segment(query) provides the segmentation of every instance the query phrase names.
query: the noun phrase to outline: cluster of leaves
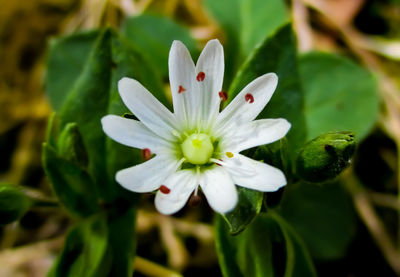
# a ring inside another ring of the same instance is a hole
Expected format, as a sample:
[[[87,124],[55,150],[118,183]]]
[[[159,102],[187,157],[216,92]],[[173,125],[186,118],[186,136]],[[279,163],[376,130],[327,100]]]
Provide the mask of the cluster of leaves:
[[[372,75],[366,70],[344,57],[327,53],[313,52],[297,56],[296,43],[290,24],[284,24],[287,20],[286,9],[282,1],[207,1],[207,5],[227,31],[227,45],[235,45],[238,49],[226,49],[228,61],[249,55],[236,74],[228,91],[231,100],[247,82],[266,72],[276,72],[279,77],[279,84],[274,96],[260,117],[265,118],[283,117],[293,124],[286,140],[258,148],[251,155],[283,169],[290,182],[283,192],[264,194],[240,188],[240,203],[232,213],[216,218],[216,241],[220,264],[224,276],[317,276],[311,259],[324,260],[343,258],[355,232],[355,221],[351,200],[339,181],[328,181],[338,175],[348,163],[355,149],[355,139],[352,133],[344,132],[328,133],[334,131],[348,130],[355,133],[358,141],[365,137],[375,122],[378,111],[377,85]],[[227,5],[239,16],[235,17],[223,11]],[[268,21],[265,10],[271,12],[273,20]],[[240,51],[241,55],[234,54],[230,56],[231,52]],[[249,54],[255,44],[255,49]]]
[[[265,194],[239,187],[239,203],[235,210],[225,215],[217,215],[215,219],[216,244],[220,265],[224,276],[316,276],[313,260],[328,260],[343,257],[355,231],[352,203],[339,180],[331,181],[347,166],[355,148],[355,142],[363,139],[375,122],[378,110],[378,100],[375,80],[370,73],[347,58],[332,54],[316,52],[298,55],[296,48],[296,41],[283,1],[205,0],[205,6],[225,31],[226,72],[225,78],[229,99],[233,99],[246,84],[264,73],[275,72],[279,77],[278,88],[266,109],[260,114],[260,118],[286,118],[293,126],[286,138],[273,144],[248,151],[247,155],[281,168],[289,180],[283,191]],[[56,113],[50,121],[46,141],[43,146],[43,164],[57,197],[62,205],[77,222],[68,235],[63,249],[49,276],[132,276],[136,240],[134,230],[137,195],[122,189],[115,181],[115,171],[143,162],[140,151],[117,144],[106,137],[101,128],[100,119],[107,114],[123,114],[128,112],[117,93],[117,81],[123,77],[130,77],[139,81],[167,107],[171,107],[163,88],[163,81],[168,78],[167,65],[168,53],[172,40],[177,39],[185,43],[195,58],[199,53],[187,29],[166,18],[144,15],[126,19],[120,31],[108,29],[75,34],[53,41],[49,52],[46,86],[47,95]],[[17,220],[29,207],[25,205],[22,211],[14,211]]]

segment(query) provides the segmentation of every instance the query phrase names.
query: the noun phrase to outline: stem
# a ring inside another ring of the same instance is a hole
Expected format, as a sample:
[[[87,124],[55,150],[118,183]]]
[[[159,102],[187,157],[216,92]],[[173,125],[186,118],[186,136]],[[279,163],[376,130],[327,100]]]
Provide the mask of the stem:
[[[41,199],[33,199],[33,207],[36,208],[44,208],[59,207],[59,202],[55,200]]]
[[[397,196],[391,195],[393,194],[379,193],[375,192],[371,191],[372,192],[368,192],[368,195],[371,200],[374,204],[379,206],[396,210],[400,212],[400,202]]]
[[[352,196],[356,210],[361,219],[364,223],[375,242],[382,252],[386,260],[393,270],[398,274],[400,274],[400,253],[396,249],[392,240],[387,232],[383,223],[379,217],[376,213],[369,199],[366,191],[360,183],[353,173],[347,172],[347,174],[344,174],[344,182]]]
[[[134,266],[136,270],[144,275],[151,277],[183,277],[183,275],[179,273],[167,268],[148,260],[138,256],[136,256],[134,262]]]

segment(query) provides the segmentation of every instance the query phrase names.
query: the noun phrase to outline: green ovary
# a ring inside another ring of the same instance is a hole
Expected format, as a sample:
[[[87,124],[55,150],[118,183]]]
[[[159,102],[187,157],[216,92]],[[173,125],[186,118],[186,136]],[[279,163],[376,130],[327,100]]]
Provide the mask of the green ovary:
[[[207,163],[213,154],[214,148],[210,138],[208,135],[200,133],[196,134],[193,134],[187,137],[181,145],[181,147],[183,154],[186,159],[186,161],[196,165],[201,165]]]

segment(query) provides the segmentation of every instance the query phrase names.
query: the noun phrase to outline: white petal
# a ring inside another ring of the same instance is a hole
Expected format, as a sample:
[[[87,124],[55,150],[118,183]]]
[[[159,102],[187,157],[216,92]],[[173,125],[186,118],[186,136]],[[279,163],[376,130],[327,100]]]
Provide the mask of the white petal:
[[[285,119],[262,119],[260,120],[256,120],[231,129],[230,131],[226,133],[225,137],[222,141],[222,149],[228,149],[232,152],[239,152],[256,146],[268,144],[278,140],[284,137],[292,125]]]
[[[141,164],[128,168],[118,171],[116,175],[116,181],[122,186],[126,189],[130,190],[134,192],[150,192],[158,189],[168,176],[175,172],[179,165],[179,161],[176,161],[172,156],[164,155],[157,155],[157,156]]]
[[[211,120],[215,117],[219,110],[220,99],[219,94],[222,88],[224,72],[224,56],[223,47],[217,39],[215,39],[208,42],[200,55],[196,65],[196,75],[203,71],[205,74],[205,80],[197,83],[199,87],[199,93],[201,97],[201,101],[198,106],[201,108],[200,113],[202,121],[203,127],[208,127]]]
[[[224,168],[230,173],[231,177],[236,185],[260,191],[267,192],[271,192],[277,190],[286,184],[286,179],[283,173],[280,169],[273,167],[264,163],[253,160],[242,155],[234,152],[234,158],[224,158],[222,162],[225,162]]]
[[[151,130],[166,139],[173,141],[174,137],[172,134],[175,128],[175,116],[163,105],[145,88],[136,80],[128,78],[122,78],[118,83],[118,88],[122,99],[125,104],[139,120]]]
[[[236,188],[230,176],[223,167],[216,166],[211,169],[205,171],[202,175],[200,183],[202,189],[206,197],[209,204],[216,212],[221,213],[225,213],[231,211],[236,205],[238,201],[238,196]]]
[[[155,205],[157,209],[160,213],[167,214],[172,214],[178,211],[185,205],[191,194],[194,190],[198,184],[198,179],[196,173],[192,170],[185,169],[187,170],[180,170],[176,172],[166,179],[163,185],[170,189],[170,193],[166,194],[159,191],[157,192],[155,200]]]
[[[278,79],[277,75],[274,73],[269,73],[259,77],[254,80],[244,88],[218,116],[216,127],[218,129],[217,133],[229,128],[230,125],[241,125],[251,121],[256,118],[270,100],[277,85]],[[252,103],[246,101],[246,95],[250,93],[254,100]]]
[[[153,153],[165,152],[173,148],[172,144],[164,139],[158,136],[148,129],[145,125],[140,122],[136,120],[129,119],[114,115],[107,115],[102,118],[101,121],[104,132],[111,138],[116,141],[122,144],[132,147],[140,149],[148,148]]]
[[[193,124],[194,120],[195,111],[199,102],[200,97],[197,86],[195,84],[195,66],[188,50],[180,41],[174,41],[171,47],[169,55],[169,76],[174,109],[174,113],[182,125],[183,124]],[[181,126],[184,128],[189,126]]]

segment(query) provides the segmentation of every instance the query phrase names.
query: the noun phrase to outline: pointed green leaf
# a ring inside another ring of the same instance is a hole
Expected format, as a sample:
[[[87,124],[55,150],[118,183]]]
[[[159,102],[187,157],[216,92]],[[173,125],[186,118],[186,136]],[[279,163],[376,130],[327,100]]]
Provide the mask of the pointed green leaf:
[[[15,186],[1,183],[0,186],[0,225],[8,224],[21,218],[29,209],[33,203],[30,198],[26,196],[20,188]]]
[[[246,227],[259,213],[261,209],[263,201],[263,192],[247,189],[239,186],[237,187],[239,199],[238,203],[234,210],[230,212],[223,215],[222,216],[225,220],[229,226],[230,234],[237,234],[243,231]]]
[[[88,216],[98,211],[99,207],[97,203],[97,196],[96,189],[89,174],[82,168],[73,162],[67,160],[60,156],[55,149],[45,142],[43,148],[43,164],[46,173],[51,182],[54,191],[62,204],[73,214],[79,216]]]
[[[68,94],[72,88],[76,79],[78,78],[82,71],[85,63],[89,56],[90,51],[91,51],[99,34],[99,31],[90,31],[88,32],[78,33],[65,37],[52,40],[50,44],[49,54],[47,60],[47,71],[45,83],[46,90],[46,94],[52,106],[56,111],[60,110]]]
[[[74,87],[68,94],[60,113],[60,128],[64,128],[69,122],[76,122],[82,135],[83,141],[88,153],[89,159],[88,171],[92,177],[100,195],[106,202],[113,201],[121,195],[130,194],[115,182],[115,174],[117,170],[142,162],[140,151],[119,144],[108,139],[102,129],[100,119],[107,114],[122,114],[128,112],[119,95],[117,88],[118,81],[123,77],[130,77],[139,81],[164,104],[168,103],[158,74],[153,71],[147,60],[140,55],[133,47],[114,32],[109,29],[102,32],[98,38],[82,73],[76,81]]]
[[[99,36],[82,73],[69,94],[59,114],[60,118],[60,127],[62,128],[67,124],[71,122],[76,122],[83,136],[83,140],[89,156],[89,171],[93,177],[95,185],[100,188],[99,193],[105,197],[112,197],[114,194],[113,189],[108,185],[105,161],[105,137],[101,127],[100,119],[107,111],[111,73],[111,44],[110,42],[112,34],[110,30],[106,30]]]

